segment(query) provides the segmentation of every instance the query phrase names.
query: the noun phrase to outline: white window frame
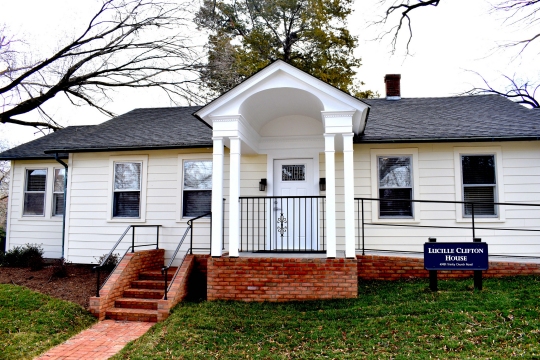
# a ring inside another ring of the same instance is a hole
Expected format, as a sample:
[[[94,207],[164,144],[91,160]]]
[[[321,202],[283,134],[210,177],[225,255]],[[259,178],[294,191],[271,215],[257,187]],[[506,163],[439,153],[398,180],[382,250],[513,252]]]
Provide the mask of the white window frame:
[[[463,201],[464,197],[463,192],[463,185],[462,181],[463,177],[462,172],[462,156],[471,155],[471,156],[480,155],[493,155],[495,159],[495,173],[496,179],[495,202],[504,202],[504,193],[502,157],[502,151],[500,146],[492,146],[488,147],[482,146],[477,147],[454,147],[455,190],[456,201]],[[475,222],[503,222],[506,220],[505,215],[505,206],[497,206],[497,215],[483,216],[475,216]],[[469,223],[473,221],[471,216],[464,216],[463,211],[463,204],[456,204],[456,222]]]
[[[109,179],[108,183],[107,222],[130,223],[142,223],[146,222],[147,187],[148,169],[148,155],[128,155],[124,156],[109,156]],[[114,187],[115,163],[130,163],[128,162],[137,163],[135,162],[141,163],[141,178],[140,201],[140,212],[138,218],[126,217],[113,217],[114,195]]]
[[[34,166],[29,166],[24,168],[23,179],[24,177],[22,196],[22,205],[21,209],[22,209],[21,213],[22,217],[29,218],[44,218],[48,217],[47,215],[48,191],[47,191],[49,180],[49,167]],[[43,214],[37,215],[25,214],[25,199],[27,193],[43,193],[44,201],[43,210]],[[33,171],[36,170],[43,170],[46,172],[45,183],[45,188],[43,192],[37,192],[33,191],[29,192],[27,190],[28,175],[28,171]]]
[[[65,189],[61,192],[55,192],[54,190],[55,178],[55,174],[56,170],[64,170],[65,173],[65,168],[63,168],[53,167],[52,174],[51,198],[51,217],[62,217],[63,213],[61,214],[55,214],[55,195],[60,194],[66,195],[65,194]],[[65,214],[66,209],[64,205],[64,212]],[[64,187],[65,182],[63,182],[62,185]]]
[[[202,153],[198,154],[178,154],[178,165],[177,190],[178,188],[176,210],[177,208],[176,222],[180,222],[184,223],[194,217],[183,217],[183,204],[184,182],[184,161],[213,161],[212,153]],[[204,217],[196,221],[203,223],[211,221],[209,217]]]
[[[379,191],[378,160],[380,156],[395,157],[402,157],[407,156],[411,158],[412,182],[412,199],[416,200],[420,199],[419,180],[418,148],[400,148],[390,149],[387,148],[383,149],[371,149],[371,198],[379,198]],[[421,203],[417,203],[413,202],[413,217],[380,217],[379,208],[379,201],[371,201],[371,206],[372,222],[379,223],[416,223],[420,222],[421,216]]]

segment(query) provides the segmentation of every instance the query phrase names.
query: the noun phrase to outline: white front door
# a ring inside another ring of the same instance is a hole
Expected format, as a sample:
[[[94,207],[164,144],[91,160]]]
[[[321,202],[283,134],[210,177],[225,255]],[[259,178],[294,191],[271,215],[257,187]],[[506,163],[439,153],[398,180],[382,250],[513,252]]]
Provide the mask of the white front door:
[[[272,209],[271,224],[273,235],[271,239],[272,243],[270,247],[274,250],[295,251],[316,250],[317,237],[316,226],[317,228],[318,199],[308,197],[317,195],[313,175],[313,158],[306,159],[290,159],[274,160],[274,172],[273,187],[274,197],[272,201]]]

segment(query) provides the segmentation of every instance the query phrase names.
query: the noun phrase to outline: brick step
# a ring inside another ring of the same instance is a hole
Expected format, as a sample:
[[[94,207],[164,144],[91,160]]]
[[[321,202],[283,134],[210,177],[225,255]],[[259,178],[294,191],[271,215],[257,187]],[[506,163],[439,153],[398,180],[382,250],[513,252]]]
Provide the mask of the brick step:
[[[158,299],[152,299],[130,298],[120,298],[115,301],[115,308],[143,309],[150,310],[157,310],[158,306],[157,303]]]
[[[157,322],[158,312],[157,310],[139,309],[117,308],[112,308],[106,311],[106,318],[115,320],[124,321],[136,321]]]
[[[157,269],[149,270],[139,273],[139,279],[142,280],[163,280],[163,276],[161,273],[161,268]],[[177,269],[177,267],[170,267],[168,271],[168,280],[171,280],[175,273]]]
[[[162,280],[137,280],[132,282],[131,283],[131,288],[138,289],[164,289],[164,281]]]
[[[124,291],[123,297],[126,298],[150,299],[159,299],[163,298],[164,294],[164,290],[150,289],[137,289],[131,288]]]

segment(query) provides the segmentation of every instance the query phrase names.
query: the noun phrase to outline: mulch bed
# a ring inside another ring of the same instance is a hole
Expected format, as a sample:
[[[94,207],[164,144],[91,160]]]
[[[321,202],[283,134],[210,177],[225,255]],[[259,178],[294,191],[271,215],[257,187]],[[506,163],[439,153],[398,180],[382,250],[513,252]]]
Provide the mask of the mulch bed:
[[[68,276],[63,278],[52,277],[52,268],[48,266],[41,270],[33,271],[28,268],[18,268],[0,267],[0,283],[8,283],[27,287],[35,291],[58,298],[76,303],[88,309],[89,302],[89,298],[95,295],[96,287],[96,274],[92,272],[93,265],[70,265],[68,268]],[[107,276],[105,273],[102,278]]]

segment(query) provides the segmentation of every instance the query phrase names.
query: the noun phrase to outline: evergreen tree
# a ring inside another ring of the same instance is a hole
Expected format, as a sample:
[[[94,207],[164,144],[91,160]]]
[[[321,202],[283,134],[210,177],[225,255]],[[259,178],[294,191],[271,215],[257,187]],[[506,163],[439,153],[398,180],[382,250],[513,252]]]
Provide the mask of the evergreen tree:
[[[202,72],[202,79],[213,95],[223,94],[259,70],[276,60],[280,59],[342,90],[359,97],[372,97],[376,95],[371,91],[360,91],[358,86],[364,83],[354,81],[356,70],[361,64],[361,59],[354,56],[353,52],[357,44],[357,38],[351,35],[347,28],[346,18],[351,12],[352,0],[205,0],[195,17],[199,29],[207,29],[210,33],[207,45],[208,53],[208,63]]]

